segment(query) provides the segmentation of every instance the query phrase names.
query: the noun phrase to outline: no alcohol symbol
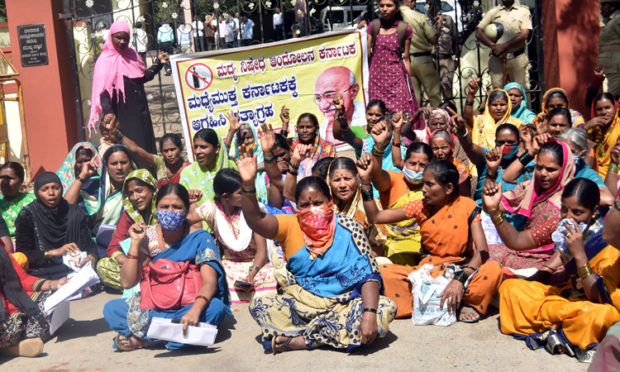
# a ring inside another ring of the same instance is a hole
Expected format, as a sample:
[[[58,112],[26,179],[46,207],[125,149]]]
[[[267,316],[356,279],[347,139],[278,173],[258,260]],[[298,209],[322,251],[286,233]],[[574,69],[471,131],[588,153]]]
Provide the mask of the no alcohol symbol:
[[[192,65],[186,70],[185,77],[186,84],[193,90],[202,91],[208,88],[212,84],[213,80],[213,73],[211,69],[206,65],[202,63],[197,63]]]

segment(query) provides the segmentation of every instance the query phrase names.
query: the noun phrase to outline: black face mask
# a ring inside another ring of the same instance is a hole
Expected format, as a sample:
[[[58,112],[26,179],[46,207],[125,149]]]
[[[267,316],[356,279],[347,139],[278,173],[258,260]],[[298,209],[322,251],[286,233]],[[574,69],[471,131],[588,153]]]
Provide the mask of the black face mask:
[[[502,0],[502,5],[506,7],[510,7],[514,4],[514,0]]]

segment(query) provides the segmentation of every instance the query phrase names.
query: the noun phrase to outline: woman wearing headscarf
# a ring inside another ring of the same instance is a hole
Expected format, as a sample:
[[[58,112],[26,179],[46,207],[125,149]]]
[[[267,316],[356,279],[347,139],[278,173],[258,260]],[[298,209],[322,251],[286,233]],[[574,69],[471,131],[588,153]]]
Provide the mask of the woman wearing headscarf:
[[[212,128],[204,128],[195,133],[193,140],[193,149],[195,161],[181,172],[181,179],[180,184],[189,190],[200,190],[202,193],[202,197],[196,205],[200,206],[207,200],[214,200],[215,195],[213,187],[213,180],[218,171],[225,168],[237,169],[236,164],[228,158],[228,152],[225,145],[217,133]]]
[[[482,202],[484,209],[490,216],[499,236],[504,244],[490,244],[489,249],[491,260],[497,261],[505,267],[515,269],[537,268],[541,269],[553,252],[553,242],[551,236],[560,221],[561,196],[564,188],[574,175],[575,166],[569,146],[564,143],[553,140],[543,145],[538,153],[534,178],[520,184],[514,189],[503,194],[500,185],[488,178],[483,189]],[[518,229],[506,221],[504,213],[516,214],[522,222],[514,222]]]
[[[0,334],[0,351],[16,356],[34,357],[40,355],[43,350],[43,342],[50,338],[48,317],[42,310],[44,301],[48,298],[51,290],[56,290],[66,282],[66,278],[55,280],[47,280],[29,275],[23,269],[6,250],[6,247],[0,246],[0,322],[3,328]]]
[[[611,165],[611,150],[616,144],[620,135],[620,119],[618,113],[617,103],[613,96],[609,93],[601,93],[595,97],[592,106],[591,120],[584,124],[583,129],[587,131],[590,139],[596,143],[595,151],[596,167],[600,176],[605,178],[609,170],[618,174],[618,167]]]
[[[88,124],[89,130],[96,129],[96,123],[104,114],[104,121],[108,122],[114,118],[118,120],[122,133],[132,139],[142,148],[152,153],[156,153],[155,138],[146,95],[144,88],[144,84],[152,79],[169,60],[167,53],[160,52],[156,63],[147,69],[137,52],[129,47],[129,43],[131,31],[129,25],[123,21],[117,21],[112,24],[106,41],[95,65],[93,80],[91,112]]]
[[[106,257],[100,259],[97,265],[97,271],[104,285],[118,290],[122,290],[120,279],[120,266],[128,259],[121,249],[121,241],[130,237],[129,230],[134,223],[143,223],[148,226],[156,224],[157,220],[155,204],[155,200],[157,195],[157,182],[148,170],[144,169],[138,169],[129,173],[123,185],[122,194],[122,202],[124,210],[118,222],[106,251]]]
[[[543,96],[542,103],[542,111],[533,119],[532,124],[535,124],[537,127],[543,124],[548,120],[547,115],[555,108],[561,107],[570,110],[572,127],[580,127],[584,125],[585,121],[581,113],[570,108],[570,103],[566,91],[561,88],[552,88],[547,90]]]
[[[0,167],[0,190],[2,194],[0,197],[0,210],[8,228],[10,237],[15,239],[15,221],[23,208],[35,199],[34,193],[30,192],[21,192],[21,187],[24,181],[25,175],[25,171],[21,164],[14,162],[8,162]]]
[[[87,252],[88,258],[82,261],[82,266],[90,261],[94,268],[96,253],[96,247],[90,235],[90,231],[86,217],[78,206],[67,202],[62,196],[63,187],[60,180],[56,174],[51,172],[43,172],[35,179],[34,188],[36,199],[21,211],[16,221],[16,243],[17,251],[24,253],[28,259],[29,274],[48,279],[55,279],[64,277],[73,270],[63,263],[63,256],[68,253]]]
[[[511,103],[512,107],[511,116],[522,121],[524,123],[529,123],[535,118],[536,114],[527,108],[527,96],[525,90],[522,85],[516,82],[510,82],[504,86],[503,90],[507,92],[509,96]]]
[[[71,150],[56,173],[60,179],[64,192],[63,197],[71,204],[78,204],[87,216],[91,216],[98,212],[98,196],[101,184],[101,179],[100,175],[102,162],[97,150],[90,142],[78,142]]]
[[[440,160],[446,160],[454,164],[459,174],[459,192],[460,196],[471,197],[471,173],[468,167],[462,162],[454,157],[455,141],[449,131],[441,130],[437,130],[431,134],[430,145],[433,151],[433,159]]]
[[[480,78],[473,78],[468,85],[468,93],[463,116],[472,132],[472,140],[474,144],[487,148],[495,148],[495,136],[496,130],[499,125],[507,123],[515,125],[518,129],[522,124],[522,121],[512,116],[511,117],[512,107],[511,102],[506,91],[499,89],[494,89],[489,92],[485,107],[484,114],[474,116],[473,106],[475,94],[478,90],[480,83]]]

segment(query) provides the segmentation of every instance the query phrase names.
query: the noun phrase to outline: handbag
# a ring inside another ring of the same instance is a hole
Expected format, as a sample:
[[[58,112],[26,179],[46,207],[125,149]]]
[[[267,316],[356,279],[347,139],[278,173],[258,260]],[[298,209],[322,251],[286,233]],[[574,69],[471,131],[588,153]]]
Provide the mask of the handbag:
[[[188,261],[182,262],[177,262],[162,258],[154,262],[149,263],[143,270],[143,278],[140,284],[141,292],[141,299],[140,306],[142,310],[152,309],[161,310],[175,309],[187,305],[192,305],[194,302],[199,290],[202,286],[202,278],[198,266],[192,264]]]

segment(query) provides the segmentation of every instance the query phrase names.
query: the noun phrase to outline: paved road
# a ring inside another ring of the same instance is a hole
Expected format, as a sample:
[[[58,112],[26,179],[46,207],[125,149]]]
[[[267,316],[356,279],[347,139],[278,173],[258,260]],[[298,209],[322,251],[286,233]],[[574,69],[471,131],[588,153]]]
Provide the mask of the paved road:
[[[247,311],[247,305],[233,305],[234,319],[227,319],[220,331],[215,345],[207,349],[202,348],[191,352],[170,352],[163,348],[121,353],[112,351],[112,334],[101,315],[104,303],[117,296],[103,293],[93,297],[71,303],[71,319],[57,331],[57,336],[46,343],[44,356],[35,359],[17,358],[0,358],[1,371],[29,371],[52,372],[70,371],[181,370],[238,371],[265,370],[292,371],[354,371],[377,370],[412,371],[447,371],[451,370],[468,371],[585,371],[588,366],[564,355],[552,356],[543,350],[531,351],[521,342],[500,333],[497,327],[497,314],[475,324],[458,323],[447,328],[431,326],[414,327],[410,319],[393,321],[390,334],[366,349],[350,354],[324,349],[309,351],[296,351],[276,355],[264,354],[257,338],[259,330]]]

